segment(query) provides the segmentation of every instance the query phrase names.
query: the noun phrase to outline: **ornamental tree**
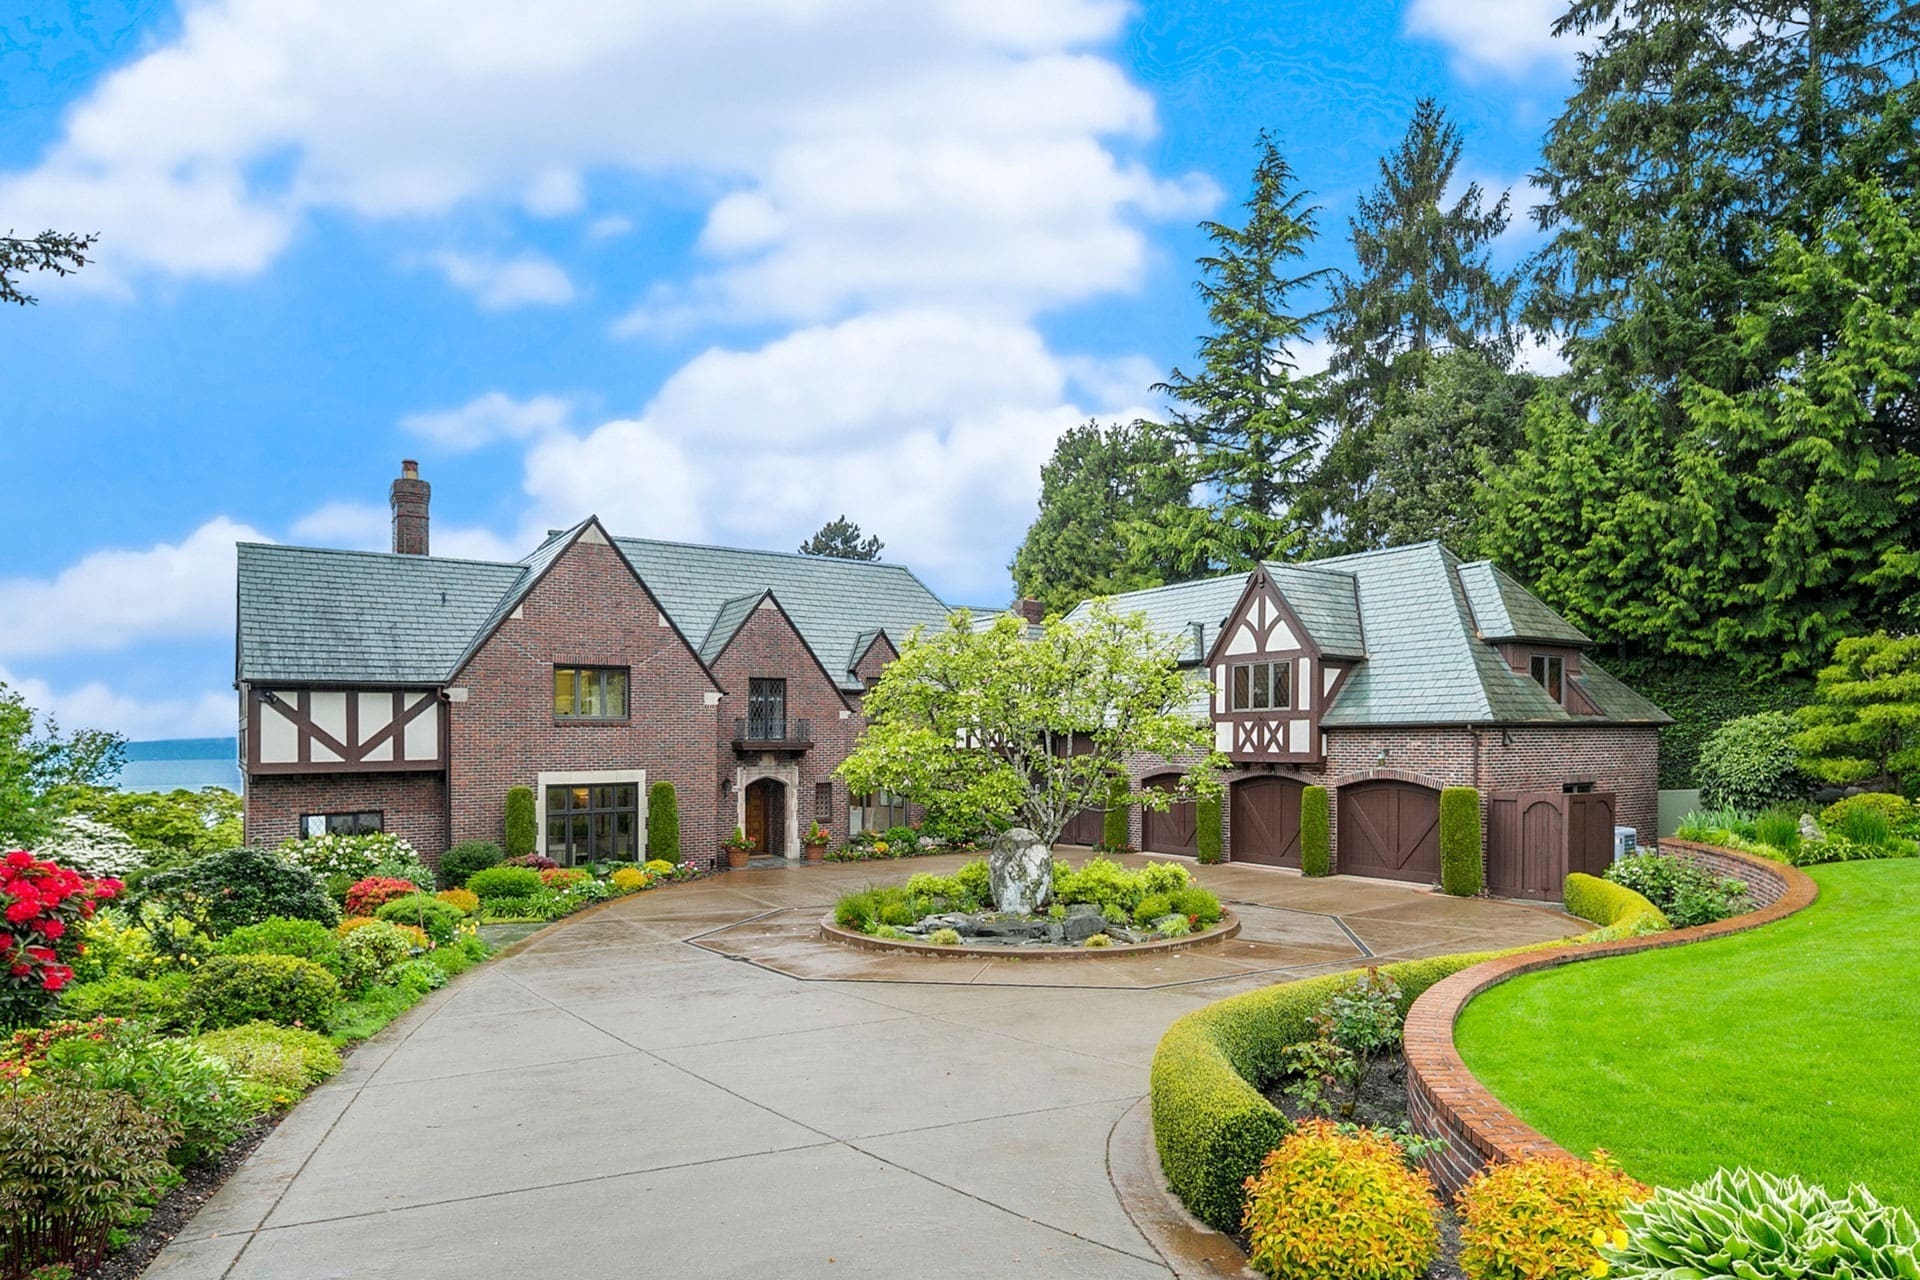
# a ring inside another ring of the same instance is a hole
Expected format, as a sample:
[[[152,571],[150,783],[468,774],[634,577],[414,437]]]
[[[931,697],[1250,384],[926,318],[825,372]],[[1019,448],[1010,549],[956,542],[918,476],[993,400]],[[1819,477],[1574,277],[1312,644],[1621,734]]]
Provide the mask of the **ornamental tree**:
[[[1186,638],[1156,636],[1141,615],[1120,616],[1102,602],[1083,620],[1052,619],[1036,635],[1011,614],[981,628],[962,610],[943,632],[914,634],[866,697],[863,712],[869,724],[838,772],[856,794],[883,789],[922,803],[937,796],[944,811],[968,813],[983,828],[1025,827],[1049,848],[1076,813],[1118,802],[1163,810],[1175,800],[1218,794],[1210,729],[1202,712],[1208,684],[1179,670],[1176,658]],[[1132,755],[1199,761],[1188,770],[1179,793],[1131,786],[1125,760]]]
[[[1815,702],[1796,713],[1802,728],[1792,739],[1806,771],[1833,784],[1883,784],[1907,793],[1920,783],[1920,636],[1896,636],[1878,632],[1841,641],[1834,649],[1832,664],[1818,672]]]
[[[93,880],[19,849],[0,856],[0,1027],[18,1026],[38,1016],[48,1003],[73,979],[72,959],[77,955],[80,942],[77,925],[93,915],[98,904],[118,896],[123,886],[115,879]]]

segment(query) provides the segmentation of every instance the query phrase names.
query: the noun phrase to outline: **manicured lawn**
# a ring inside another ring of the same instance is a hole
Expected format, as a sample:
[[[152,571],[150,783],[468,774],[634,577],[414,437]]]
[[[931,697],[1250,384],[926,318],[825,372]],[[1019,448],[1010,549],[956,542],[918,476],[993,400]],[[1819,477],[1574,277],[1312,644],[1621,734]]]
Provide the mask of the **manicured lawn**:
[[[1686,1185],[1725,1163],[1801,1175],[1836,1188],[1862,1182],[1883,1199],[1920,1210],[1920,958],[1920,859],[1813,867],[1821,892],[1818,902],[1795,917],[1728,939],[1586,963],[1515,979],[1480,996],[1464,1010],[1456,1031],[1461,1053],[1478,1078],[1526,1121],[1578,1155],[1605,1147],[1634,1175],[1658,1185]]]

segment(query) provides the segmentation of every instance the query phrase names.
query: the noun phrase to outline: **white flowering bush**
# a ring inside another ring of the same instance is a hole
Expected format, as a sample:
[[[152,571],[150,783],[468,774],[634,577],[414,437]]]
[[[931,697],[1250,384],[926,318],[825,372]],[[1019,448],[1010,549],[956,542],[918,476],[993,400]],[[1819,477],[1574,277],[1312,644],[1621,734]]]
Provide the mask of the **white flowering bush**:
[[[313,837],[288,839],[280,848],[281,855],[328,880],[344,876],[350,882],[368,877],[385,863],[417,863],[421,860],[408,840],[388,833],[376,832],[361,835],[327,834]]]
[[[121,878],[144,863],[143,853],[133,840],[122,831],[89,817],[70,815],[56,820],[48,837],[39,843],[35,851],[39,857],[96,879],[107,877]]]

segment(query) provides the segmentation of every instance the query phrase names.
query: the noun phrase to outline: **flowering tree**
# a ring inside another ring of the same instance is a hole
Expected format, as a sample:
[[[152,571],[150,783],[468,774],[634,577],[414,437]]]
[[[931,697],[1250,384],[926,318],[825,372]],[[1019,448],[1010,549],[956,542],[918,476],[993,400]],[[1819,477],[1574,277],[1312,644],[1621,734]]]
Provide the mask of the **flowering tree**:
[[[0,1026],[19,1025],[35,1015],[74,978],[70,960],[76,955],[79,942],[75,926],[93,915],[99,903],[117,897],[124,886],[116,879],[93,880],[19,849],[0,856]]]

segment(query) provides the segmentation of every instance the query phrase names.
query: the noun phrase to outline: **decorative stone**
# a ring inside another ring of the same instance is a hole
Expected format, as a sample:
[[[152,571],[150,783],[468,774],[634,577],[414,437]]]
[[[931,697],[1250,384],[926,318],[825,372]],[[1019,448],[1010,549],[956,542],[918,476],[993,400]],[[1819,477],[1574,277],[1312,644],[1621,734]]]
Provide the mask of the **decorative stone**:
[[[989,859],[991,889],[996,907],[1001,913],[1028,914],[1044,911],[1052,897],[1052,852],[1031,830],[1015,827],[996,838]]]
[[[1808,841],[1819,841],[1825,838],[1824,834],[1811,813],[1803,813],[1800,817],[1799,832],[1802,839]]]
[[[1062,923],[1063,937],[1068,944],[1077,945],[1094,934],[1106,931],[1108,927],[1099,907],[1091,904],[1074,904],[1068,908],[1068,915]]]

